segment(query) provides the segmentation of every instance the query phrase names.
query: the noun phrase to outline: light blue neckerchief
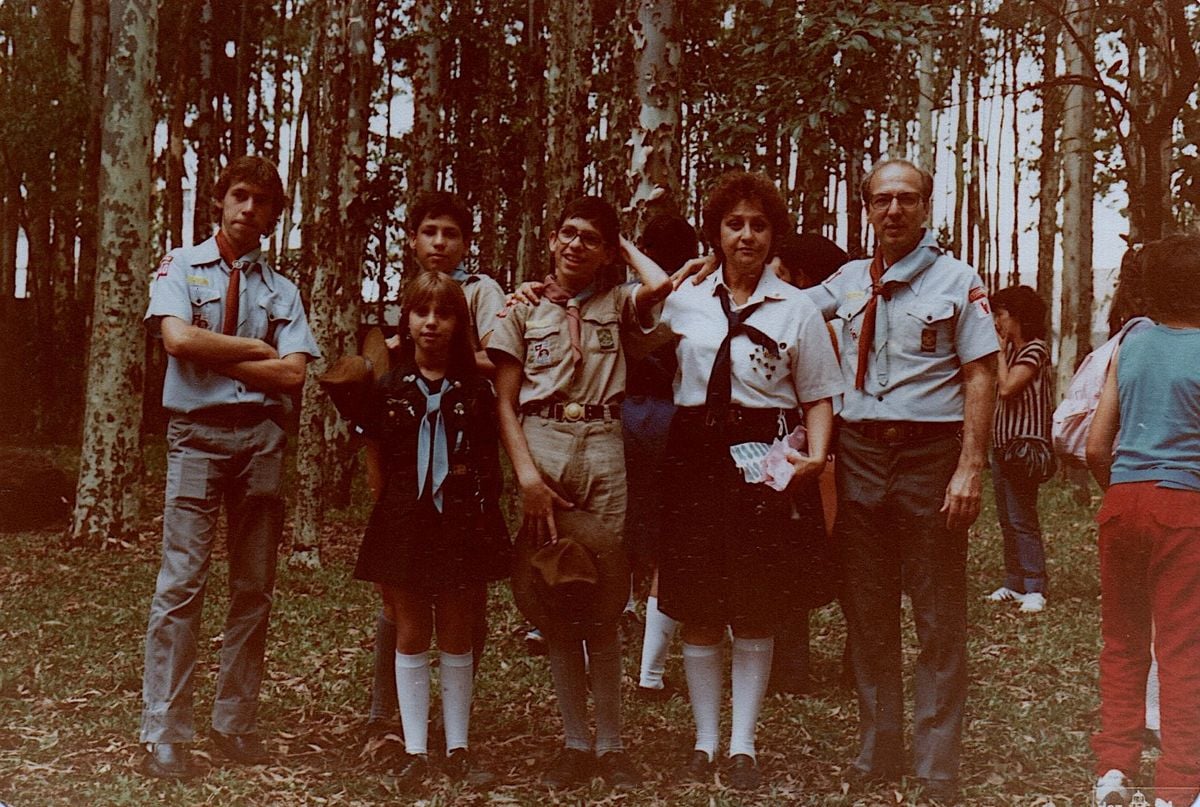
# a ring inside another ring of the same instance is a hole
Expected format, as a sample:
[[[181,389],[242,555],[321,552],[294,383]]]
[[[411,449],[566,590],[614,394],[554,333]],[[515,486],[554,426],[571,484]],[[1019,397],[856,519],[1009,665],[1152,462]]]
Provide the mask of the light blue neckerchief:
[[[461,262],[453,271],[449,273],[450,277],[461,284],[465,283],[471,276],[463,267]]]
[[[443,494],[442,487],[449,470],[447,443],[444,421],[440,411],[443,393],[450,388],[444,379],[435,383],[438,391],[431,390],[429,383],[422,377],[418,375],[417,382],[418,388],[426,398],[426,408],[418,433],[417,459],[418,477],[418,500],[423,493],[427,476],[432,476],[432,498],[434,506],[440,514],[443,510]]]

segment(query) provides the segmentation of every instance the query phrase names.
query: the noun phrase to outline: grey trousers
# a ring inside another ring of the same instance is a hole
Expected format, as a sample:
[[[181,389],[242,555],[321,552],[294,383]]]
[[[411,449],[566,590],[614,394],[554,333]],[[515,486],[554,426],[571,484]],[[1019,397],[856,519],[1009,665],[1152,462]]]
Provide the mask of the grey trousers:
[[[959,456],[960,444],[955,436],[896,446],[873,442],[845,428],[840,431],[837,468],[839,504],[836,528],[845,551],[845,606],[860,709],[860,752],[854,764],[863,771],[890,776],[904,772],[901,593],[906,590],[912,602],[920,650],[916,665],[913,740],[914,774],[928,780],[955,780],[958,775],[966,691],[966,579],[967,529],[949,531],[939,510]]]
[[[245,734],[255,731],[258,698],[283,517],[281,489],[282,458],[286,437],[282,429],[269,419],[250,425],[214,425],[175,415],[168,426],[168,455],[162,562],[151,604],[146,638],[141,742],[186,742],[193,739],[192,679],[202,610],[220,506],[223,500],[227,510],[230,602],[224,630],[211,727],[226,734]]]

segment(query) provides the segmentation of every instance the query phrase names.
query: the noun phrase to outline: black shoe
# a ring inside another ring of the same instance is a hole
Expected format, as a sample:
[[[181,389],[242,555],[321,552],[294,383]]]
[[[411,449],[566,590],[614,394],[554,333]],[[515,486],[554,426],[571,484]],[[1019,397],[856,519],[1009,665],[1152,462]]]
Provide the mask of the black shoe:
[[[210,737],[224,756],[231,761],[238,764],[255,765],[271,763],[272,758],[261,742],[256,734],[226,734],[213,729],[210,733]]]
[[[639,699],[648,702],[664,702],[683,694],[680,689],[676,687],[670,679],[664,676],[662,680],[662,686],[659,688],[645,687],[640,685],[637,687],[636,694]]]
[[[709,784],[713,783],[714,764],[705,751],[697,749],[693,751],[687,762],[680,770],[678,778],[681,783],[692,784]]]
[[[758,788],[761,784],[762,778],[754,759],[745,754],[737,754],[730,758],[730,763],[726,777],[729,786],[737,790],[750,790]]]
[[[641,782],[641,777],[637,772],[627,754],[622,751],[613,751],[602,754],[598,759],[597,766],[604,781],[611,789],[619,791],[627,791],[635,789]]]
[[[565,747],[553,760],[541,778],[542,785],[552,789],[566,789],[591,779],[593,767],[593,758],[591,754],[585,751]]]
[[[403,789],[410,789],[428,780],[432,772],[432,768],[428,754],[409,754],[405,753],[398,756],[393,769],[396,779],[397,786]]]
[[[187,745],[179,743],[155,743],[147,745],[145,753],[138,766],[138,771],[144,775],[156,778],[181,780],[194,777],[198,772],[192,761],[191,752]]]
[[[467,748],[455,748],[447,755],[443,767],[443,772],[452,780],[461,782],[471,787],[486,787],[492,785],[497,779],[495,774],[478,766]]]
[[[949,807],[959,803],[959,792],[957,780],[935,780],[922,778],[917,780],[920,788],[921,803],[935,804],[944,807]]]

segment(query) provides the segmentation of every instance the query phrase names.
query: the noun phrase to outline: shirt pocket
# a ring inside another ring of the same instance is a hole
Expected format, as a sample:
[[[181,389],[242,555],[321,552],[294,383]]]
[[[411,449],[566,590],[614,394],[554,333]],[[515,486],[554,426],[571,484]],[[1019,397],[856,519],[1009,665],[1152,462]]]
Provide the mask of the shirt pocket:
[[[552,323],[527,328],[524,335],[526,351],[525,360],[525,372],[529,375],[537,374],[563,361],[563,332],[566,324]]]
[[[944,354],[953,350],[955,307],[949,300],[939,300],[923,304],[911,304],[905,307],[905,315],[902,319],[900,338],[904,341],[902,349],[913,353]]]
[[[188,291],[192,312],[192,325],[208,330],[220,332],[222,321],[222,296],[220,291],[209,287],[189,286]]]
[[[277,332],[291,321],[291,314],[288,306],[275,295],[270,295],[250,307],[247,333],[255,338],[259,338],[274,346],[276,342]]]
[[[589,312],[588,316],[582,317],[581,337],[582,347],[585,354],[593,353],[610,354],[618,352],[620,348],[620,320],[616,311],[611,309],[606,309],[594,312]]]

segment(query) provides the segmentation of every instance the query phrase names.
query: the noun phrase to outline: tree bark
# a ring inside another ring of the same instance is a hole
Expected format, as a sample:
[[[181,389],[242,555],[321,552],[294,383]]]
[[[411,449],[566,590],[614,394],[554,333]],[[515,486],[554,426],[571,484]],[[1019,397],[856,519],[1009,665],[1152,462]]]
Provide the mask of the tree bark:
[[[432,0],[417,0],[413,9],[413,25],[419,36],[412,73],[413,103],[413,122],[409,158],[408,183],[408,200],[410,208],[420,193],[436,189],[441,166],[440,142],[442,91],[441,85],[443,49],[440,27],[439,3]]]
[[[545,274],[546,250],[544,239],[547,191],[544,181],[546,163],[549,157],[546,127],[538,124],[546,118],[546,44],[543,32],[545,12],[544,0],[528,0],[525,33],[525,100],[522,117],[526,121],[524,166],[525,174],[520,215],[520,239],[518,245],[518,262],[517,283],[532,279],[539,279]]]
[[[592,57],[592,0],[548,0],[549,45],[546,78],[547,113],[546,118],[547,144],[545,155],[547,201],[552,215],[583,193],[584,148],[587,130],[578,123],[588,119],[588,88],[593,66]]]
[[[154,108],[153,100],[158,7],[153,0],[112,0],[110,8],[111,41],[104,105],[104,126],[101,151],[100,196],[106,201],[100,213],[100,270],[96,282],[92,337],[88,355],[88,379],[76,503],[69,537],[70,543],[104,547],[131,542],[135,534],[141,465],[140,454],[141,407],[129,403],[141,399],[145,338],[141,321],[147,301],[147,274],[152,264],[149,209]]]
[[[214,219],[212,206],[215,177],[214,169],[220,156],[220,139],[215,117],[216,109],[220,96],[215,87],[213,43],[214,39],[214,23],[213,0],[200,0],[200,13],[196,31],[196,43],[198,75],[198,107],[194,147],[196,151],[196,174],[192,238],[192,243],[199,243],[212,236]]]
[[[316,382],[317,375],[337,357],[350,351],[356,341],[361,299],[359,288],[367,235],[367,220],[356,200],[364,185],[371,89],[373,85],[374,3],[367,0],[336,1],[327,3],[321,29],[320,66],[308,72],[318,81],[312,103],[311,154],[312,189],[317,193],[311,218],[304,223],[304,261],[310,282],[309,321],[323,357],[309,373],[303,389],[297,455],[292,565],[319,566],[325,509],[350,459],[348,429]]]
[[[1077,366],[1090,349],[1092,312],[1092,264],[1093,250],[1092,231],[1094,184],[1093,150],[1095,93],[1093,88],[1073,83],[1066,88],[1062,117],[1063,189],[1063,261],[1058,366],[1058,388],[1065,390]],[[1067,73],[1084,74],[1094,39],[1094,4],[1089,0],[1070,0],[1066,8],[1066,17],[1076,34],[1064,38],[1063,48]]]
[[[641,0],[638,4],[638,24],[634,31],[634,46],[637,63],[637,90],[640,110],[632,138],[631,172],[636,182],[631,203],[636,212],[639,232],[646,221],[656,213],[678,211],[680,204],[680,67],[681,49],[677,32],[674,0]]]
[[[1055,18],[1045,20],[1044,29],[1042,59],[1041,116],[1041,142],[1038,160],[1039,189],[1038,198],[1038,244],[1036,288],[1048,311],[1054,311],[1054,273],[1056,246],[1059,232],[1058,215],[1061,181],[1061,158],[1057,144],[1062,111],[1062,89],[1052,83],[1057,74],[1058,42],[1061,27]]]

